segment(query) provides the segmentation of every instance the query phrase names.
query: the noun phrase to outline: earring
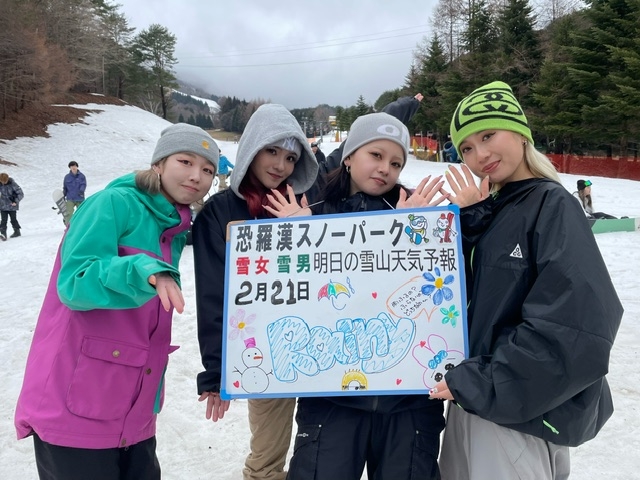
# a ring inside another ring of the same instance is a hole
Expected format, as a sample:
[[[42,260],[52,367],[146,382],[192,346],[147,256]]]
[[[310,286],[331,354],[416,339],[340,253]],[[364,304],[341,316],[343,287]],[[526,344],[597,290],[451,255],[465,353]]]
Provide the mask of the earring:
[[[528,142],[527,141],[526,139],[525,142],[524,140],[522,144],[524,145],[522,146],[526,146]]]
[[[350,165],[346,165],[345,169],[348,174],[350,174]]]

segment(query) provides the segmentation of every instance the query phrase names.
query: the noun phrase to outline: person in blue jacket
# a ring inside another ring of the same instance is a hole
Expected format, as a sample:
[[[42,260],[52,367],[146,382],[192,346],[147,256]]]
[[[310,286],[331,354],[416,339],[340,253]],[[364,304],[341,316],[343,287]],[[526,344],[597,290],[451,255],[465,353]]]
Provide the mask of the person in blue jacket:
[[[228,188],[227,180],[230,174],[230,170],[234,168],[234,164],[230,162],[226,156],[222,155],[222,151],[219,152],[221,153],[220,158],[218,172],[218,181],[219,179],[218,191],[222,191]]]
[[[430,393],[431,397],[450,400],[440,462],[442,480],[509,480],[513,479],[564,480],[570,476],[569,448],[593,439],[614,411],[611,394],[606,378],[612,346],[624,312],[583,210],[563,186],[551,161],[535,149],[525,113],[507,83],[492,82],[474,91],[459,103],[451,121],[451,138],[464,163],[460,169],[449,166],[450,201],[461,207],[461,226],[467,285],[469,357],[447,372]],[[474,175],[483,181],[476,187]]]
[[[75,161],[70,161],[68,165],[70,171],[65,177],[63,183],[63,192],[66,202],[66,212],[64,216],[64,222],[67,226],[75,210],[85,199],[85,192],[87,184],[85,175],[78,169],[78,163]]]

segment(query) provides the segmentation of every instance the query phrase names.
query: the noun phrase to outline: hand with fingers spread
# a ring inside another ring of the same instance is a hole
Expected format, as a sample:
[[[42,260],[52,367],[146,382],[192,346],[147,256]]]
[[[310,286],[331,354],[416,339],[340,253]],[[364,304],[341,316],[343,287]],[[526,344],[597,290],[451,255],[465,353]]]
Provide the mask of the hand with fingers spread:
[[[176,282],[170,274],[163,272],[162,272],[149,276],[148,283],[154,286],[164,309],[168,312],[172,305],[178,313],[183,313],[185,302],[180,288]]]
[[[431,179],[431,176],[426,176],[420,183],[411,195],[407,199],[407,192],[403,189],[400,190],[400,195],[396,207],[398,209],[416,208],[439,205],[442,201],[447,199],[447,194],[442,194],[434,200],[434,198],[442,189],[444,182],[441,175]]]
[[[230,401],[221,399],[219,393],[215,392],[203,392],[200,396],[198,400],[200,402],[207,400],[206,412],[205,415],[206,419],[216,422],[224,417],[225,412],[227,412],[230,405]]]
[[[448,196],[449,200],[460,207],[466,207],[484,200],[489,196],[489,177],[485,176],[481,181],[479,188],[476,184],[475,178],[471,170],[463,163],[460,167],[462,173],[457,170],[454,166],[450,166],[446,172],[446,178],[453,193]]]
[[[287,185],[287,198],[276,189],[272,189],[272,194],[267,194],[267,198],[272,205],[264,205],[263,208],[278,218],[284,218],[294,216],[307,216],[312,215],[311,209],[308,206],[308,202],[305,195],[302,196],[300,205],[297,201],[293,189],[290,185]]]

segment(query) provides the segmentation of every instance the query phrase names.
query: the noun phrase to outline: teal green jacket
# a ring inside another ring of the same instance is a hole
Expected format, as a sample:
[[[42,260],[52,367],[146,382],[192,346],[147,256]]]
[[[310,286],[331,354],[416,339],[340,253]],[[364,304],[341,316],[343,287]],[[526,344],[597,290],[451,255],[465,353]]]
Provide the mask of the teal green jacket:
[[[186,242],[186,231],[179,233],[169,244],[162,234],[167,230],[180,224],[180,215],[176,208],[162,194],[150,195],[136,188],[133,173],[112,181],[103,191],[89,197],[79,208],[73,216],[61,250],[62,265],[58,279],[58,292],[63,303],[73,310],[87,310],[99,308],[120,309],[140,307],[155,296],[155,290],[148,282],[149,276],[160,272],[170,272],[179,283],[178,267],[181,253]]]

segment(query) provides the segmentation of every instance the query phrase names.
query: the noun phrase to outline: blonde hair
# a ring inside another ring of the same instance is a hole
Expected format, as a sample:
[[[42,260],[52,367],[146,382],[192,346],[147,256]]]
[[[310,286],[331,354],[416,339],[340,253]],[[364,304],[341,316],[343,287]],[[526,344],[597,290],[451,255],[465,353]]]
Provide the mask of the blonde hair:
[[[135,177],[135,183],[137,188],[149,194],[156,194],[161,193],[161,183],[159,173],[154,170],[153,166],[146,170],[137,171]],[[159,166],[166,162],[166,156],[153,165],[155,166]]]
[[[535,149],[534,145],[529,142],[526,143],[524,157],[525,163],[535,178],[546,178],[560,183],[560,178],[557,171],[549,158]]]
[[[524,161],[527,167],[532,174],[534,178],[546,178],[561,183],[560,178],[553,164],[549,158],[535,149],[535,147],[528,141],[524,148]],[[490,193],[494,193],[500,189],[493,183],[490,188]]]

